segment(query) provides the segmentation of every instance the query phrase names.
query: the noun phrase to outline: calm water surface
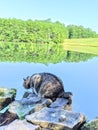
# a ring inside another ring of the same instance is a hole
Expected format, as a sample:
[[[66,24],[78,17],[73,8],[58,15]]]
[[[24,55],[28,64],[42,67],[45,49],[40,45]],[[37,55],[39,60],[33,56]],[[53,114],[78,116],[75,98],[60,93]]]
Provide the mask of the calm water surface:
[[[28,90],[25,90],[22,85],[23,83],[23,78],[27,77],[25,76],[30,76],[35,73],[40,72],[49,72],[54,74],[58,76],[62,79],[63,82],[65,87],[65,91],[69,91],[73,92],[73,104],[72,104],[74,113],[75,112],[80,112],[86,115],[87,119],[91,119],[97,116],[98,116],[98,101],[97,103],[98,97],[98,58],[94,58],[85,62],[81,62],[77,63],[74,62],[70,63],[63,62],[55,64],[51,64],[53,63],[46,65],[42,64],[28,63],[24,62],[20,63],[16,62],[17,63],[9,62],[0,62],[0,86],[5,87],[12,88],[12,87],[17,89],[17,94],[16,99],[21,99],[24,92]]]

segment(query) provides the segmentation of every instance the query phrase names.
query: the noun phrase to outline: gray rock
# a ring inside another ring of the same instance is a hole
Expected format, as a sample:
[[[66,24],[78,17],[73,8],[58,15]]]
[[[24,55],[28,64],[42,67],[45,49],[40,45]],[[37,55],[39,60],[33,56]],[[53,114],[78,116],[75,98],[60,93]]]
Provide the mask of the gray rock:
[[[33,125],[29,123],[24,120],[16,120],[14,121],[8,125],[1,127],[0,126],[0,130],[40,130],[42,129],[38,126]]]
[[[23,98],[26,98],[36,96],[34,93],[30,92],[25,92],[23,96]]]
[[[18,116],[16,114],[12,113],[8,112],[10,111],[5,111],[4,113],[0,113],[0,126],[8,125],[9,124],[16,119],[18,119]]]
[[[52,103],[52,100],[50,99],[45,99],[41,102],[43,103],[40,103],[33,105],[32,110],[28,113],[33,113],[41,110],[42,108],[47,107]]]
[[[32,106],[24,105],[22,105],[20,101],[13,101],[9,106],[8,112],[9,111],[11,113],[17,114],[16,115],[20,118],[18,119],[22,119],[26,116],[24,115],[30,114],[28,113],[32,110]]]
[[[41,102],[41,98],[39,97],[32,97],[28,98],[23,98],[21,101],[22,104],[25,105],[31,105],[36,104]]]
[[[41,103],[39,103],[31,105],[24,105],[19,101],[14,101],[10,104],[8,108],[5,112],[0,114],[0,126],[9,124],[10,123],[14,120],[19,118],[20,119],[24,119],[27,114],[33,113],[40,110],[44,107],[48,107],[46,106],[50,105],[51,101],[50,99],[46,99]]]
[[[98,118],[94,119],[86,123],[82,126],[81,130],[98,130],[98,119],[96,119]]]
[[[44,107],[50,106],[49,105],[53,102],[49,99],[45,99],[40,102],[42,103],[35,103],[34,101],[34,104],[32,100],[32,102],[29,106],[29,102],[28,104],[29,101],[30,103],[29,98],[27,102],[24,106],[23,102],[19,101],[13,101],[9,106],[8,112],[9,111],[11,113],[17,114],[17,116],[21,119],[22,119],[28,114],[30,114],[40,110]],[[36,98],[35,101],[37,100]]]
[[[69,103],[69,100],[64,98],[57,98],[56,101],[55,101],[49,106],[52,108],[61,108],[67,110],[72,110],[72,108],[71,104],[67,104]]]
[[[0,87],[0,110],[1,110],[11,103],[15,98],[16,94],[16,89],[11,88],[11,89]]]
[[[34,124],[41,126],[43,128],[53,130],[65,130],[63,129],[70,130],[77,130],[82,123],[85,122],[85,118],[84,115],[83,115],[79,113],[74,113],[70,111],[66,111],[66,110],[59,108],[61,109],[57,108],[58,109],[54,108],[44,108],[42,109],[38,112],[32,113],[34,114],[28,115],[26,117],[27,121],[28,121]]]
[[[40,103],[42,103],[43,105],[44,101],[48,103],[49,103],[50,106],[50,103],[46,101],[50,101],[52,104],[52,100],[51,99],[41,98],[43,97],[38,97],[36,94],[32,93],[25,92],[25,93],[22,99],[21,100],[21,104],[24,105],[34,105]],[[47,103],[47,105],[48,105],[48,104]]]

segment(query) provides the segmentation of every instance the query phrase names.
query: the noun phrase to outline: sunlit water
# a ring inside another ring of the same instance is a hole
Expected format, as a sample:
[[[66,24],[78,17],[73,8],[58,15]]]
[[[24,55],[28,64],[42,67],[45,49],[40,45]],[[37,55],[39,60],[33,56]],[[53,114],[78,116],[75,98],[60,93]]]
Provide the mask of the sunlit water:
[[[61,62],[62,63],[52,64],[52,63],[47,65],[36,63],[38,64],[32,63],[27,63],[25,62],[21,63],[15,62],[17,63],[9,62],[0,62],[0,86],[5,87],[12,88],[16,88],[17,90],[17,94],[16,99],[21,99],[24,92],[28,90],[26,90],[24,89],[22,83],[23,85],[23,78],[24,78],[38,72],[49,72],[54,74],[58,76],[62,79],[63,82],[65,87],[65,91],[71,91],[73,94],[73,101],[72,105],[74,113],[75,112],[80,112],[84,114],[87,118],[87,119],[91,119],[97,116],[98,116],[98,102],[97,104],[98,96],[98,58],[94,58],[85,62],[74,63],[76,62],[71,63]]]

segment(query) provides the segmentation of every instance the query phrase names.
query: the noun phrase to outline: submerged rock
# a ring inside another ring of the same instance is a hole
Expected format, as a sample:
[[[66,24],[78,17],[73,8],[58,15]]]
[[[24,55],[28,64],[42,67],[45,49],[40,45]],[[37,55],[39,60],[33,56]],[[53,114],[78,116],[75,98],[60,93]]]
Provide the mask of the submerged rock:
[[[32,113],[34,114],[28,115],[26,117],[27,121],[28,121],[34,124],[41,126],[43,128],[53,130],[64,130],[62,129],[71,130],[77,130],[81,124],[85,122],[85,118],[84,115],[80,114],[81,113],[76,113],[59,108],[55,109],[57,108],[44,108],[42,109],[38,112]]]
[[[0,87],[0,110],[1,110],[11,103],[11,102],[15,100],[16,93],[16,89],[11,88],[11,89]]]

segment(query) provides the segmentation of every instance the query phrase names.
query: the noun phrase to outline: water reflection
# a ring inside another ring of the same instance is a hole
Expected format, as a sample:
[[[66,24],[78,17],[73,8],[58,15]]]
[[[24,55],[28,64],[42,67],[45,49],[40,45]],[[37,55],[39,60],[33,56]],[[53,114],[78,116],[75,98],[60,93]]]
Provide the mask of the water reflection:
[[[84,53],[80,52],[70,51],[66,51],[66,58],[65,56],[64,61],[69,62],[74,62],[87,61],[89,59],[93,59],[91,58],[96,57],[96,55]]]
[[[63,81],[65,87],[65,91],[72,91],[74,95],[73,98],[73,111],[77,112],[81,112],[85,114],[86,115],[88,119],[98,116],[98,105],[96,102],[96,101],[98,98],[98,93],[97,95],[98,89],[98,78],[97,80],[98,74],[98,58],[94,58],[85,62],[82,61],[78,63],[74,62],[67,62],[63,61],[59,63],[55,64],[51,63],[48,63],[48,65],[43,64],[39,63],[34,63],[20,62],[22,63],[16,62],[17,63],[11,62],[0,62],[0,86],[6,87],[10,88],[11,87],[17,88],[17,95],[16,99],[21,99],[22,95],[23,94],[25,90],[22,85],[23,83],[23,77],[25,77],[34,73],[39,72],[49,72],[54,74],[60,77]]]
[[[10,62],[27,62],[32,63],[30,62],[38,63],[42,63],[46,64],[51,63],[58,63],[63,61],[70,62],[74,62],[87,61],[87,60],[92,58],[96,56],[97,55],[82,53],[78,52],[66,51],[64,49],[62,45],[63,44],[34,44],[30,43],[26,44],[26,43],[21,44],[19,43],[15,44],[11,43],[13,44],[5,43],[7,44],[3,44],[3,47],[0,47],[0,61],[3,62],[9,61]]]

